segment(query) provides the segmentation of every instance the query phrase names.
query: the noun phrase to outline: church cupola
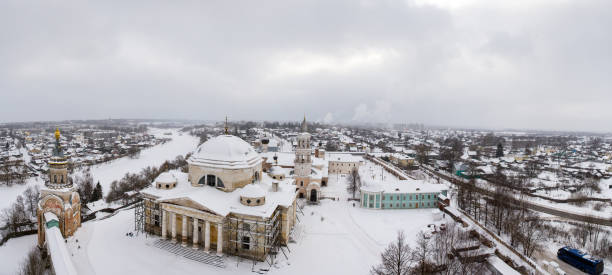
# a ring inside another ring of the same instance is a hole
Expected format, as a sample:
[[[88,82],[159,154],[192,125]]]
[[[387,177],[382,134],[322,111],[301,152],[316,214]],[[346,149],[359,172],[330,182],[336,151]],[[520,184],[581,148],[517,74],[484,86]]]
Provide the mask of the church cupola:
[[[68,188],[72,187],[72,182],[68,179],[67,174],[67,161],[65,157],[60,143],[60,139],[61,135],[59,129],[56,129],[54,134],[55,140],[55,145],[53,149],[51,158],[48,162],[49,170],[49,180],[46,184],[47,187],[53,189]]]

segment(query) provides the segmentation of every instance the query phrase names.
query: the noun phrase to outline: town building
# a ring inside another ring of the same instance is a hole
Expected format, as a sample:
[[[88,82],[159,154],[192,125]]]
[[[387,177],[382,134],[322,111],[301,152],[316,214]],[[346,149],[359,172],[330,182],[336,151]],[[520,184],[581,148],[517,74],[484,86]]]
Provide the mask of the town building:
[[[446,196],[448,191],[447,187],[441,184],[433,184],[418,180],[401,180],[396,182],[372,182],[360,188],[361,196],[361,205],[363,208],[380,209],[406,209],[429,208],[435,208],[439,206],[438,201],[439,195]]]

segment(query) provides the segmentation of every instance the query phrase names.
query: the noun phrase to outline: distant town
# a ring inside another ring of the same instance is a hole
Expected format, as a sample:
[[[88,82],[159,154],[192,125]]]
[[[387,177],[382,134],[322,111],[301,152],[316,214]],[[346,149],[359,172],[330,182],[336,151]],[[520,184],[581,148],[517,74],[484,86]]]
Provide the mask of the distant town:
[[[71,270],[77,273],[113,273],[121,271],[81,259],[103,251],[99,242],[108,242],[120,250],[126,247],[121,238],[145,236],[131,251],[139,254],[159,247],[151,261],[161,262],[170,255],[181,255],[192,262],[182,267],[198,269],[203,265],[217,273],[238,274],[252,267],[260,273],[290,273],[309,264],[294,258],[302,254],[324,262],[314,251],[325,248],[340,253],[352,245],[340,243],[335,248],[312,232],[340,234],[362,249],[371,250],[367,257],[350,251],[344,254],[350,261],[364,257],[361,264],[348,269],[342,262],[329,262],[326,267],[339,273],[366,269],[375,274],[384,274],[385,262],[377,264],[378,255],[412,254],[406,262],[416,274],[459,274],[539,274],[543,272],[577,274],[571,260],[577,248],[589,252],[594,268],[601,268],[612,256],[609,228],[612,224],[612,136],[603,134],[443,129],[414,124],[352,126],[311,123],[304,118],[301,122],[264,122],[236,121],[198,122],[131,120],[80,121],[8,124],[0,126],[0,192],[5,198],[1,233],[3,246],[38,232],[37,246],[51,255],[52,270]],[[86,233],[102,226],[120,239]],[[119,254],[108,259],[131,266],[127,255]],[[232,265],[233,261],[252,261],[252,265]],[[67,241],[54,244],[53,234]],[[57,256],[70,253],[71,260]],[[50,222],[58,222],[54,232]],[[27,259],[37,259],[31,251]]]

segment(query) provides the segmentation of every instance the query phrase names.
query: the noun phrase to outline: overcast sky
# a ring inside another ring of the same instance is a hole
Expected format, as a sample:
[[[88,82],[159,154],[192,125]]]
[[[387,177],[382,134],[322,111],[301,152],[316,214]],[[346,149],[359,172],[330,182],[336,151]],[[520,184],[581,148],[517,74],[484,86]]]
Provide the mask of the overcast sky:
[[[65,1],[5,1],[0,2],[0,121],[124,118],[172,118],[222,120],[226,114],[232,120],[300,120],[305,112],[309,120],[331,122],[400,122],[465,127],[612,131],[612,1],[516,0],[426,0],[404,1],[365,0],[251,1]]]

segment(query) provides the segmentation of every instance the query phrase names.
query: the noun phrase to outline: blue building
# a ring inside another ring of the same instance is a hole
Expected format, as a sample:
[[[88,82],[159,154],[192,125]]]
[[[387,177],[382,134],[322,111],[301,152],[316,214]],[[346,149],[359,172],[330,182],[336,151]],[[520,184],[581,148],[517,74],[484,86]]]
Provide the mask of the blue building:
[[[427,183],[420,180],[402,180],[395,182],[372,182],[360,188],[361,206],[365,208],[378,209],[406,209],[429,208],[434,208],[438,207],[438,196],[441,195],[447,196],[448,188],[444,185]]]

